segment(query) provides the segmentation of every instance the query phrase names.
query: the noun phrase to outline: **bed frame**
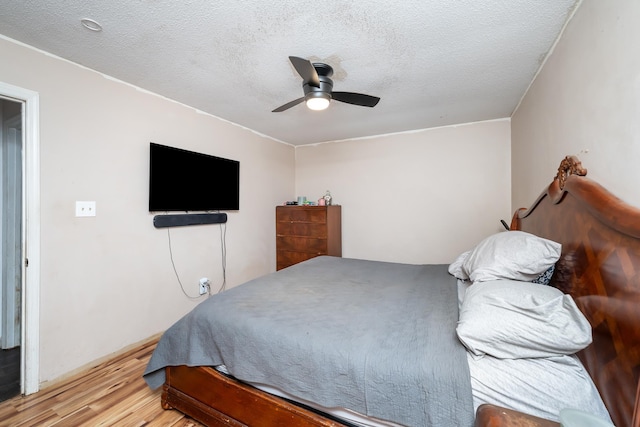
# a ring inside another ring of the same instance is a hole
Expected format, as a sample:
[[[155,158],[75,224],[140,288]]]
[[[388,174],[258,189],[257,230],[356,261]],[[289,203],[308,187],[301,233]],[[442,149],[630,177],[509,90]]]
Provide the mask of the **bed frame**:
[[[512,218],[511,229],[525,231],[562,243],[562,255],[556,266],[552,285],[573,296],[577,304],[593,326],[593,343],[578,354],[597,386],[616,426],[621,427],[640,427],[639,383],[640,371],[640,210],[621,201],[598,184],[585,177],[586,171],[575,156],[567,156],[562,162],[553,181],[529,209],[519,209]],[[251,387],[207,367],[179,367],[167,367],[161,405],[166,409],[174,408],[209,426],[313,426],[336,427],[344,424]],[[513,416],[512,412],[489,407],[480,407],[475,426],[528,425],[551,425],[542,420],[516,424],[499,414]]]

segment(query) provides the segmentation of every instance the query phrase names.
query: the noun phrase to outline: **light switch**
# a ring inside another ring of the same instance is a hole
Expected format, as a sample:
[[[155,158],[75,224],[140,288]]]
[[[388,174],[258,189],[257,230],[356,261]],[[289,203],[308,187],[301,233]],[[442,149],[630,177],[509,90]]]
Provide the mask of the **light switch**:
[[[76,201],[76,217],[85,217],[96,216],[96,201]]]

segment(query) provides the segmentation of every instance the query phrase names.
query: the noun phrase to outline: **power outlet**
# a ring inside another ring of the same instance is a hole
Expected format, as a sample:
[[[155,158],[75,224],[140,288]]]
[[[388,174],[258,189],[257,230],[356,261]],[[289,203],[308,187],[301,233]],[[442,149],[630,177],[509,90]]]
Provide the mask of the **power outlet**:
[[[76,205],[75,214],[76,217],[89,217],[96,216],[96,201],[76,201]]]
[[[199,291],[200,295],[203,295],[209,292],[209,287],[210,283],[208,278],[201,278],[199,282]]]

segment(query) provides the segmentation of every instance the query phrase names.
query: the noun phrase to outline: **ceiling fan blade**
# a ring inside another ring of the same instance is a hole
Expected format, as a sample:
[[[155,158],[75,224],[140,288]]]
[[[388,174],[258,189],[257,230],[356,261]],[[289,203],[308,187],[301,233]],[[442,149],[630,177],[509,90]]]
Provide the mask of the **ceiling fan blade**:
[[[289,56],[290,61],[298,73],[303,79],[304,82],[314,87],[320,87],[320,83],[318,75],[316,70],[311,62],[305,59],[293,56]]]
[[[332,99],[343,102],[359,106],[374,107],[379,101],[381,98],[369,95],[350,92],[331,92]]]
[[[302,97],[287,103],[271,111],[274,112],[281,112],[286,110],[304,101],[306,97]]]

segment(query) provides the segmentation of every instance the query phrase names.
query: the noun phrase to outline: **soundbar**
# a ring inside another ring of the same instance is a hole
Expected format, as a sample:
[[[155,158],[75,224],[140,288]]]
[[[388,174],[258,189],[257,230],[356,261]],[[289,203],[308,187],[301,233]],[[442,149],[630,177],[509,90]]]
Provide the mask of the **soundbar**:
[[[178,214],[158,215],[154,216],[153,221],[154,227],[157,228],[176,227],[194,225],[212,224],[227,223],[227,213],[204,213],[202,214]]]

